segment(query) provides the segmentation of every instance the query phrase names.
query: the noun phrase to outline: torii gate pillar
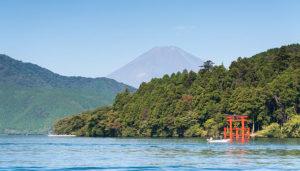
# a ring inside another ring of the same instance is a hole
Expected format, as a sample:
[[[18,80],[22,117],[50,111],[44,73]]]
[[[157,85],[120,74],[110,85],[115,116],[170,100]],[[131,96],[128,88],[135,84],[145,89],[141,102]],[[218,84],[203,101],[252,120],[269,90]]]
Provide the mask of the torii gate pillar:
[[[234,140],[235,137],[236,142],[246,143],[245,142],[245,141],[249,141],[250,137],[250,129],[249,127],[245,127],[246,124],[244,123],[248,122],[248,116],[240,115],[230,115],[226,117],[229,125],[229,137],[231,144]],[[224,139],[227,139],[228,132],[228,128],[226,127],[224,127]],[[233,131],[233,124],[236,123],[235,125],[235,129]],[[237,125],[240,125],[241,127],[242,128],[238,128]],[[235,134],[232,132],[235,131]],[[240,133],[241,130],[241,135]]]

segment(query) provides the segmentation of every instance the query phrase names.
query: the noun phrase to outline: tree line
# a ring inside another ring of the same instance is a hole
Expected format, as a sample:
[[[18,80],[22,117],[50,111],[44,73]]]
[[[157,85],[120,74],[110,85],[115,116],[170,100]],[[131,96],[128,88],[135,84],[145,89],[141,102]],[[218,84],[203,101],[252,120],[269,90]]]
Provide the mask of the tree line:
[[[183,72],[174,73],[170,75],[166,75],[161,78],[154,78],[148,83],[142,83],[136,92],[131,93],[127,90],[117,95],[112,106],[104,107],[91,111],[84,112],[80,114],[61,119],[54,126],[54,131],[59,134],[75,134],[79,136],[87,136],[162,137],[198,137],[219,136],[222,132],[223,127],[227,124],[225,118],[226,115],[248,115],[250,119],[249,126],[253,132],[258,132],[260,136],[267,136],[280,137],[271,133],[275,130],[275,134],[280,130],[280,136],[286,135],[286,137],[300,137],[300,122],[299,118],[300,108],[300,46],[298,43],[278,48],[271,49],[248,58],[244,58],[240,57],[227,68],[222,65],[214,65],[212,61],[206,61],[201,67],[198,72],[184,70]],[[273,124],[277,124],[275,129]],[[291,132],[296,132],[296,134],[291,134]]]

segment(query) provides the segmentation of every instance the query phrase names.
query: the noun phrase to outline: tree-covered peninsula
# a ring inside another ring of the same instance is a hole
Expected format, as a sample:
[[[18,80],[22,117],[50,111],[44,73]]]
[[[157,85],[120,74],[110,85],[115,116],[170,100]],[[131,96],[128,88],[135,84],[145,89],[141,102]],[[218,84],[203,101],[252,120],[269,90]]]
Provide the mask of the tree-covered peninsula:
[[[58,134],[74,134],[80,136],[121,136],[126,137],[130,136],[149,137],[196,137],[217,136],[222,133],[222,128],[226,125],[225,118],[226,114],[231,114],[248,115],[251,120],[249,125],[253,132],[257,132],[259,136],[278,137],[300,137],[300,44],[294,44],[277,48],[260,53],[249,58],[244,58],[240,57],[230,65],[228,69],[221,65],[215,67],[211,61],[205,62],[198,73],[191,71],[186,71],[166,75],[162,78],[157,78],[153,79],[148,83],[142,83],[137,91],[132,94],[128,91],[118,94],[112,106],[97,109],[61,119],[54,126],[54,132]]]

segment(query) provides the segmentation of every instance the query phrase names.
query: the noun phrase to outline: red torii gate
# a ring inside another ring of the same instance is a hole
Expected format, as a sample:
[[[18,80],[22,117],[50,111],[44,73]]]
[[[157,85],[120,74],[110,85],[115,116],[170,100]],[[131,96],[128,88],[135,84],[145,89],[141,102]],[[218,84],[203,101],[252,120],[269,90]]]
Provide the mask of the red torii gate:
[[[229,136],[230,142],[233,142],[235,138],[236,142],[239,142],[244,143],[249,141],[250,137],[250,129],[247,125],[249,124],[244,125],[248,122],[248,116],[242,115],[228,115],[230,116],[226,116],[227,121],[229,125]],[[228,133],[228,128],[226,127],[224,127],[224,139],[227,139]],[[241,123],[241,128],[238,128],[236,124]],[[234,124],[234,129],[233,127]]]

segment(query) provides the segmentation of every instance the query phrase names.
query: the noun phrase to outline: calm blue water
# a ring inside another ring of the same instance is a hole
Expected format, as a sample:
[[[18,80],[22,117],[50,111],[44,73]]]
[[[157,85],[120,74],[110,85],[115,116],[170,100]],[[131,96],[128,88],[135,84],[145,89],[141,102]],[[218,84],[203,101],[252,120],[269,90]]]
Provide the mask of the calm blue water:
[[[53,138],[45,136],[0,136],[0,170],[101,170],[186,170],[275,170],[300,170],[300,139],[287,139],[281,140],[263,139],[252,141],[248,144],[244,145],[231,144],[207,144],[205,140],[199,139],[136,139],[114,138],[80,138],[76,137],[68,138]]]

